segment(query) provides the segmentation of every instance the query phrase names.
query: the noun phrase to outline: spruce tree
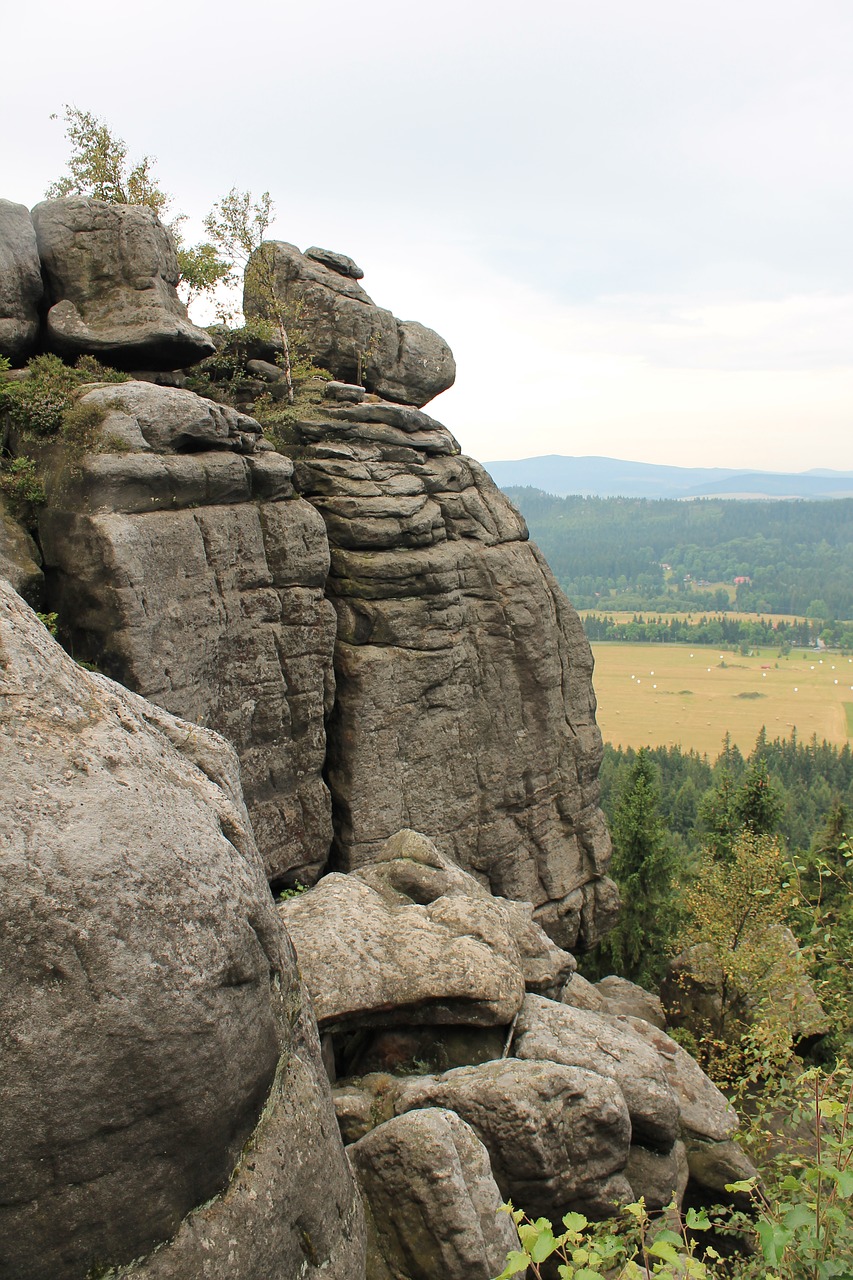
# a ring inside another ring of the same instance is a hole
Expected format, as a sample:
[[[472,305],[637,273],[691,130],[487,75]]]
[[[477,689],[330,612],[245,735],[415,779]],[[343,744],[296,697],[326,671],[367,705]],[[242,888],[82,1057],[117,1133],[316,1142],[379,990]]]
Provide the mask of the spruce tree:
[[[620,920],[600,946],[598,969],[613,972],[644,985],[656,985],[665,964],[667,945],[675,926],[675,904],[672,884],[675,858],[672,843],[660,815],[660,791],[656,767],[644,747],[637,754],[620,795],[612,823],[614,851],[611,873],[619,887],[623,902]]]

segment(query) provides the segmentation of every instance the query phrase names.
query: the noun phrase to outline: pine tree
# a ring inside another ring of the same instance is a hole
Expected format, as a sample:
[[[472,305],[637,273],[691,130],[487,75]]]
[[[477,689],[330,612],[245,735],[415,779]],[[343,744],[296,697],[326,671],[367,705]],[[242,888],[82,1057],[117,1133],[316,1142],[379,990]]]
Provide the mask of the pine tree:
[[[611,872],[620,889],[623,905],[619,921],[601,945],[598,967],[646,985],[656,985],[663,968],[668,941],[674,929],[676,912],[673,890],[673,878],[675,858],[671,840],[660,816],[660,791],[656,767],[645,748],[637,753],[620,795],[612,825],[614,851]]]

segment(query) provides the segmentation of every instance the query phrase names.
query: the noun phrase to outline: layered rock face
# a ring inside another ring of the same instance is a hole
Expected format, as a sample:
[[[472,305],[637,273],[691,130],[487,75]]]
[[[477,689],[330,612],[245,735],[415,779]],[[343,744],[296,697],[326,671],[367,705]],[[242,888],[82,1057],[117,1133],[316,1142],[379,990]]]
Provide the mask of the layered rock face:
[[[0,914],[0,1069],[9,1085],[0,1130],[11,1158],[0,1173],[0,1271],[14,1280],[79,1280],[100,1272],[155,1280],[489,1280],[517,1240],[510,1219],[496,1214],[502,1196],[557,1221],[570,1208],[601,1216],[642,1194],[651,1208],[682,1197],[688,1177],[712,1196],[752,1170],[732,1140],[734,1114],[695,1063],[661,1031],[661,1006],[629,983],[585,984],[566,948],[592,946],[617,910],[597,781],[600,754],[588,643],[515,510],[438,422],[416,409],[452,382],[452,356],[438,335],[376,308],[358,284],[360,269],[343,254],[269,245],[280,294],[306,334],[315,359],[344,380],[362,370],[369,390],[337,380],[280,413],[281,452],[274,452],[252,417],[177,388],[138,380],[81,391],[76,421],[88,424],[84,445],[62,436],[40,445],[9,428],[10,446],[36,453],[48,500],[38,519],[46,596],[67,647],[152,699],[151,704],[63,655],[12,590],[0,584],[0,846],[6,892]],[[48,202],[34,211],[51,290],[49,341],[67,357],[86,351],[126,367],[175,363],[204,353],[175,306],[169,238],[147,213],[76,200]],[[32,593],[40,590],[38,551],[2,521],[0,561]],[[279,368],[252,359],[245,392],[281,404]],[[274,907],[264,881],[318,883]],[[360,1183],[370,1234],[342,1151],[342,1134]],[[230,746],[238,750],[249,814]],[[333,1105],[324,1071],[339,1079]]]
[[[207,333],[191,324],[176,291],[179,275],[175,246],[168,232],[148,207],[116,205],[82,196],[41,202],[31,212],[47,283],[49,305],[45,335],[48,348],[71,360],[82,354],[93,354],[118,368],[170,369],[195,362],[215,349]]]
[[[14,364],[22,363],[36,348],[39,330],[39,308],[43,294],[43,284],[35,231],[27,207],[0,198],[0,355],[4,355]]]
[[[18,1280],[82,1280],[93,1268],[126,1264],[175,1236],[133,1274],[237,1280],[289,1280],[296,1274],[352,1280],[364,1267],[360,1211],[337,1135],[312,1020],[304,1024],[304,1002],[291,945],[274,909],[242,799],[236,757],[222,738],[165,713],[102,676],[82,671],[56,644],[7,583],[0,582],[0,856],[4,888],[0,945],[0,1071],[5,1087],[0,1119],[4,1157],[0,1178],[0,1272]]]
[[[372,861],[349,876],[329,875],[309,891],[279,904],[319,1017],[329,1069],[342,1077],[334,1090],[337,1115],[369,1210],[368,1280],[424,1280],[437,1273],[452,1279],[495,1274],[495,1205],[500,1197],[558,1222],[569,1209],[600,1217],[642,1195],[652,1211],[682,1200],[690,1178],[699,1197],[723,1195],[726,1182],[755,1173],[732,1139],[737,1120],[731,1107],[690,1057],[652,1023],[617,1012],[628,999],[641,1000],[639,988],[596,989],[563,968],[562,1003],[530,988],[558,985],[553,944],[529,920],[523,925],[512,903],[492,898],[473,877],[454,866],[420,833],[405,830],[392,837]],[[597,1012],[571,1004],[586,987]],[[497,1245],[510,1248],[504,1232]]]
[[[248,267],[244,292],[245,315],[267,317],[271,287],[282,304],[286,320],[301,334],[301,342],[315,362],[348,384],[361,379],[365,387],[385,399],[421,407],[454,383],[456,369],[451,349],[437,333],[416,322],[398,320],[387,310],[377,306],[358,282],[365,273],[347,256],[314,247],[303,253],[287,242],[270,242],[262,246]]]
[[[54,602],[67,626],[66,638],[77,656],[85,657],[169,711],[223,733],[239,752],[247,803],[269,878],[290,872],[313,880],[326,859],[331,837],[329,796],[321,775],[325,756],[323,712],[331,707],[334,612],[322,595],[329,555],[322,522],[311,506],[294,495],[289,460],[259,445],[260,427],[251,419],[185,391],[133,382],[92,390],[82,400],[103,412],[99,439],[106,450],[79,457],[54,456],[47,478],[49,502],[40,519],[40,535]]]
[[[590,945],[609,923],[617,900],[605,873],[611,846],[598,805],[597,775],[602,751],[591,684],[592,658],[581,625],[528,536],[520,516],[477,463],[461,456],[449,431],[416,409],[377,403],[331,404],[312,419],[293,428],[294,483],[324,517],[332,555],[326,594],[337,610],[336,703],[328,725],[327,774],[335,805],[335,867],[350,871],[373,859],[382,843],[402,826],[421,830],[458,864],[478,874],[493,893],[534,903],[536,918],[561,946]]]

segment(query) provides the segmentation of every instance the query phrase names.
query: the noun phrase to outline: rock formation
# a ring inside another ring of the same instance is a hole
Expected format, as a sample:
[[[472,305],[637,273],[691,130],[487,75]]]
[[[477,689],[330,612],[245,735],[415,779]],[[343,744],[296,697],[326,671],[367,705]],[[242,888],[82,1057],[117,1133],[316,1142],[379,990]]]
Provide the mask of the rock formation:
[[[66,624],[72,649],[169,711],[223,733],[238,751],[255,834],[271,880],[289,872],[313,880],[326,861],[331,835],[329,796],[321,775],[325,753],[323,718],[332,705],[334,612],[322,595],[329,557],[322,522],[311,506],[293,493],[290,460],[258,446],[260,426],[244,416],[185,391],[133,381],[90,391],[82,400],[103,410],[100,437],[113,452],[95,452],[80,460],[58,452],[47,474],[48,505],[40,517],[40,537],[52,584],[52,598]]]
[[[451,434],[428,415],[340,382],[330,384],[327,401],[291,427],[290,463],[261,440],[260,426],[245,415],[174,387],[130,382],[93,388],[81,402],[102,418],[94,450],[80,457],[56,447],[41,451],[49,498],[38,529],[48,580],[48,607],[59,610],[61,635],[72,650],[170,711],[224,733],[239,751],[249,810],[270,880],[313,883],[330,858],[338,871],[356,869],[401,827],[416,827],[494,893],[533,904],[536,919],[561,947],[590,946],[608,926],[619,903],[606,874],[610,842],[596,801],[601,740],[595,723],[589,645],[516,512],[477,463],[461,457]],[[67,355],[87,351],[121,365],[175,361],[202,355],[174,296],[171,241],[148,210],[76,198],[44,202],[32,212],[52,301],[44,340]],[[450,366],[413,354],[395,320],[366,299],[352,260],[316,248],[303,255],[277,244],[275,262],[317,360],[329,353],[309,323],[314,301],[336,343],[375,314],[394,327],[394,341],[376,349],[374,385],[388,395],[420,403],[448,384]]]
[[[400,1275],[415,1280],[489,1280],[503,1270],[508,1252],[519,1245],[510,1217],[498,1212],[502,1199],[491,1169],[488,1153],[469,1125],[453,1112],[439,1108],[426,1108],[394,1118],[349,1147],[349,1154],[365,1200],[369,1233],[368,1274],[372,1280],[392,1280]]]
[[[420,407],[452,385],[455,379],[455,363],[449,347],[437,333],[416,322],[397,320],[389,311],[377,306],[358,282],[364,274],[349,257],[313,247],[303,254],[294,246],[281,241],[264,244],[247,270],[243,309],[250,318],[269,315],[269,288],[258,282],[270,279],[289,323],[299,332],[300,342],[315,362],[347,384],[362,379],[365,387],[385,399]]]
[[[82,354],[92,354],[120,368],[170,369],[193,363],[214,351],[209,335],[190,323],[175,290],[180,278],[173,238],[146,206],[123,206],[81,197],[43,201],[31,211],[47,285],[49,309],[46,324],[46,346],[71,360]]]
[[[611,847],[597,801],[601,746],[591,685],[592,659],[580,622],[558,588],[518,514],[478,464],[461,456],[448,430],[419,410],[379,403],[341,405],[334,400],[292,428],[295,486],[324,516],[332,554],[326,593],[337,611],[336,702],[328,726],[327,774],[335,810],[335,866],[350,871],[373,859],[383,842],[402,826],[422,831],[456,862],[479,875],[495,894],[534,903],[536,918],[561,946],[591,945],[610,921],[618,901],[605,874]]]
[[[18,523],[5,500],[0,494],[0,578],[6,579],[33,607],[40,607],[43,597],[44,577],[41,565],[41,556],[31,535]]]
[[[176,298],[172,241],[148,211],[74,199],[42,203],[33,214],[50,309],[37,329],[32,227],[20,206],[0,204],[1,350],[20,362],[34,345],[156,373],[78,391],[86,438],[28,439],[20,422],[4,438],[36,460],[46,492],[34,546],[5,516],[0,530],[0,570],[58,614],[62,642],[108,674],[85,673],[56,645],[9,585],[0,583],[0,779],[4,896],[0,951],[0,1065],[9,1088],[0,1123],[9,1156],[0,1175],[0,1270],[12,1280],[79,1280],[103,1268],[142,1280],[490,1280],[517,1239],[500,1197],[557,1220],[570,1208],[599,1216],[640,1195],[660,1207],[692,1185],[713,1194],[751,1168],[733,1142],[732,1110],[691,1058],[660,1029],[660,1007],[630,983],[585,983],[568,949],[593,946],[618,909],[596,779],[601,755],[587,641],[516,510],[422,405],[453,381],[453,357],[438,335],[372,304],[349,257],[276,243],[262,251],[315,359],[336,377],[281,416],[276,452],[252,416],[188,391],[177,364],[199,359],[213,344],[189,323]],[[279,369],[247,349],[246,394],[282,403]],[[276,911],[264,877],[289,890]],[[246,311],[265,309],[250,286]]]
[[[222,738],[161,711],[102,676],[85,672],[68,657],[6,583],[0,582],[0,664],[2,923],[0,930],[0,1069],[5,1089],[0,1118],[4,1159],[0,1177],[0,1272],[17,1280],[78,1280],[96,1266],[117,1265],[151,1254],[138,1275],[243,1280],[318,1274],[352,1280],[364,1265],[359,1210],[334,1124],[317,1045],[289,942],[269,894],[241,795],[236,758]],[[281,1159],[282,1149],[299,1153],[299,1167]],[[207,1256],[217,1235],[229,1249]]]
[[[20,364],[36,350],[39,331],[39,308],[43,293],[41,267],[34,228],[27,207],[0,198],[0,355],[4,355],[14,364]]]

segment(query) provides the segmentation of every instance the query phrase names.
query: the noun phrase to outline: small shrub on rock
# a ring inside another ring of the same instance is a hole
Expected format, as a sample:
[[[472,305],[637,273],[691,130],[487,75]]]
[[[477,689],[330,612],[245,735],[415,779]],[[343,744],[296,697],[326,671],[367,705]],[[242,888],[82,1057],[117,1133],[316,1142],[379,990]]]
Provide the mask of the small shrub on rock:
[[[0,490],[8,500],[14,516],[25,523],[31,523],[33,508],[45,503],[45,493],[34,460],[26,456],[20,456],[5,463],[0,474]]]
[[[81,387],[97,383],[116,383],[126,381],[128,376],[103,365],[91,356],[81,356],[74,366],[65,364],[58,356],[48,354],[35,357],[27,363],[27,377],[0,382],[0,411],[5,411],[11,426],[20,431],[24,438],[35,440],[47,440],[61,435],[68,415],[75,407],[77,394]]]

